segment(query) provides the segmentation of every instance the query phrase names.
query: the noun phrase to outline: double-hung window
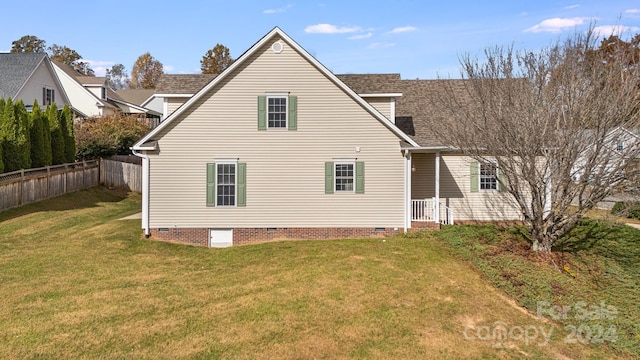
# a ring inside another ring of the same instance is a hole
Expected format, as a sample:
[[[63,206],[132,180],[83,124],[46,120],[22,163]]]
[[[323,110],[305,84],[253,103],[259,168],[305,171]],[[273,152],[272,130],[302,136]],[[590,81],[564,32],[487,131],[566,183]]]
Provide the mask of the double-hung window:
[[[246,163],[238,162],[234,159],[230,160],[218,160],[214,163],[207,164],[207,206],[216,207],[227,207],[246,206]]]
[[[480,190],[497,190],[498,188],[497,170],[497,166],[493,163],[480,163],[479,176],[479,184]]]
[[[355,193],[360,194],[364,193],[365,180],[364,179],[364,162],[358,161],[354,159],[336,159],[334,162],[325,162],[325,193],[329,194],[338,193]]]
[[[287,128],[287,96],[267,96],[267,115],[268,119],[267,124],[268,128]]]
[[[258,96],[258,130],[284,129],[285,130],[297,130],[297,97],[284,93],[269,93],[263,96]]]

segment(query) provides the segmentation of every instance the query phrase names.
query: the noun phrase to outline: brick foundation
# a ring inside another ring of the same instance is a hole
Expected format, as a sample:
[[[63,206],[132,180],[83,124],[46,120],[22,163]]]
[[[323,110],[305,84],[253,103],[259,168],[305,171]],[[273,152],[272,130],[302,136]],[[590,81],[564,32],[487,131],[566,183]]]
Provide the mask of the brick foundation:
[[[353,238],[376,238],[389,237],[403,232],[402,228],[395,230],[392,228],[233,228],[233,245],[253,244],[271,241],[292,240],[319,240]],[[205,228],[173,228],[157,229],[150,230],[150,237],[156,240],[165,241],[198,246],[208,246],[209,236],[209,229]]]

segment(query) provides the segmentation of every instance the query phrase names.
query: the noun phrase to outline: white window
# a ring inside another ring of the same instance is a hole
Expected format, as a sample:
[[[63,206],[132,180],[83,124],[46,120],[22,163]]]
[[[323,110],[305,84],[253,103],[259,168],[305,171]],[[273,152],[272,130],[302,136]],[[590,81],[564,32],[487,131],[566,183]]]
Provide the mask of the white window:
[[[335,192],[354,192],[355,166],[354,162],[335,162],[334,165]]]
[[[216,206],[236,206],[236,163],[226,162],[216,162]]]
[[[287,128],[287,96],[267,96],[267,124],[268,128]]]
[[[479,186],[480,190],[498,190],[497,170],[498,170],[494,163],[481,163],[479,171]]]

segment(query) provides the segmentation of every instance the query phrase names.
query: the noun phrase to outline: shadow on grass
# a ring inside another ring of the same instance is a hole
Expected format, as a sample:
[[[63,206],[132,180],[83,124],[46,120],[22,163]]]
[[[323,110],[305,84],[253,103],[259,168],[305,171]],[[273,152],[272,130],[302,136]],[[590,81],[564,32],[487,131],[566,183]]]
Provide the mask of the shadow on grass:
[[[75,210],[87,208],[97,207],[99,203],[114,202],[119,202],[127,198],[127,192],[120,190],[111,190],[102,186],[96,187],[67,194],[30,204],[15,208],[10,209],[0,212],[0,223],[21,216],[42,212]]]

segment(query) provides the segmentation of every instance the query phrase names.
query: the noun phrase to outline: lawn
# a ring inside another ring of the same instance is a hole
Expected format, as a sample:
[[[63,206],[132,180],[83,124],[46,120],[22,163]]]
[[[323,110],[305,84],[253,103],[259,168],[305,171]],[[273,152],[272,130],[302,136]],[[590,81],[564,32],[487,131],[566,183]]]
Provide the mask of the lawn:
[[[140,196],[96,188],[0,213],[0,358],[37,358],[164,359],[187,358],[200,359],[223,358],[248,359],[376,358],[380,359],[459,358],[607,359],[633,357],[606,344],[567,343],[562,323],[539,318],[515,304],[505,293],[489,284],[491,280],[444,238],[429,235],[415,238],[400,237],[374,240],[292,241],[219,249],[199,248],[153,241],[142,238],[139,220],[118,220],[139,210]]]

